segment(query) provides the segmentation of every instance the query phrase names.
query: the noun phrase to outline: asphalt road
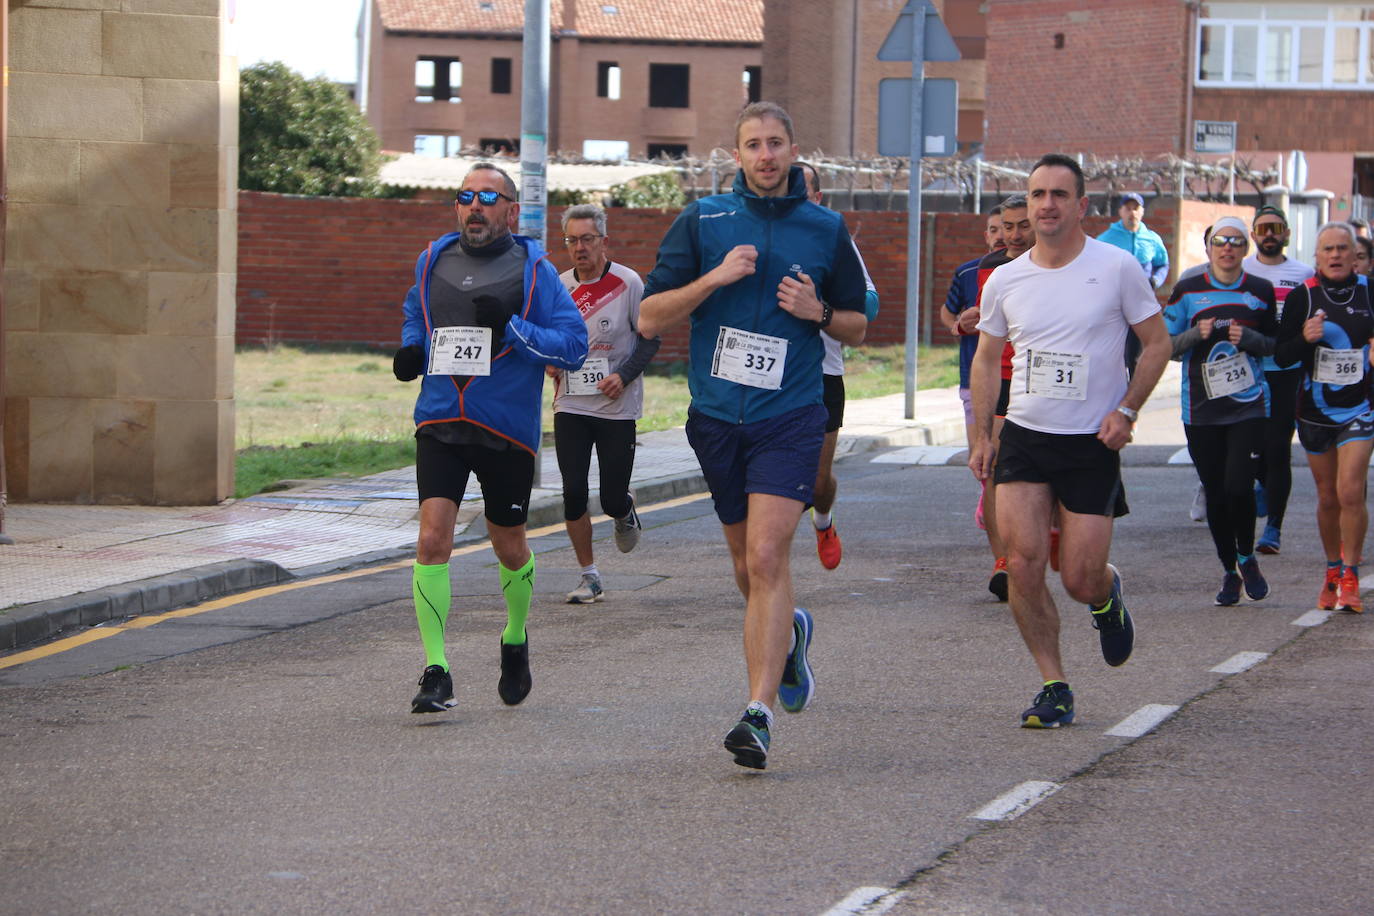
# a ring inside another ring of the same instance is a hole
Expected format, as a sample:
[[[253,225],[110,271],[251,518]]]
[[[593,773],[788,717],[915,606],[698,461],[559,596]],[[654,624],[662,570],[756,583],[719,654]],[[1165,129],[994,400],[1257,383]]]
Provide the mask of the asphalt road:
[[[1169,449],[1138,448],[1126,475],[1132,514],[1118,524],[1113,551],[1138,628],[1137,653],[1122,669],[1104,666],[1086,612],[1057,590],[1078,717],[1073,727],[1040,733],[1016,727],[1039,682],[1005,608],[985,592],[986,548],[969,518],[977,490],[965,468],[881,463],[868,454],[842,464],[839,516],[847,553],[838,571],[822,571],[805,527],[793,550],[799,601],[815,612],[818,698],[805,714],[779,717],[767,772],[741,770],[719,744],[746,700],[739,600],[709,499],[644,511],[645,536],[634,554],[618,555],[600,527],[597,551],[610,597],[594,607],[559,603],[576,581],[576,565],[561,533],[538,538],[538,596],[530,627],[535,690],[520,708],[504,708],[495,692],[502,613],[489,550],[456,557],[450,643],[458,706],[445,715],[411,716],[408,703],[422,665],[405,568],[384,570],[255,597],[115,635],[0,672],[0,907],[5,912],[278,913],[288,912],[661,913],[1061,913],[1367,913],[1374,885],[1369,621],[1344,614],[1312,628],[1293,623],[1313,606],[1320,574],[1309,479],[1300,467],[1282,557],[1264,561],[1274,592],[1265,602],[1213,608],[1219,574],[1205,528],[1186,519],[1195,479],[1187,466],[1164,466]],[[1045,798],[1012,820],[981,820],[974,814],[1030,781]],[[1181,708],[1139,739],[1109,733],[1145,706]],[[1265,656],[1240,674],[1211,671],[1241,653]]]

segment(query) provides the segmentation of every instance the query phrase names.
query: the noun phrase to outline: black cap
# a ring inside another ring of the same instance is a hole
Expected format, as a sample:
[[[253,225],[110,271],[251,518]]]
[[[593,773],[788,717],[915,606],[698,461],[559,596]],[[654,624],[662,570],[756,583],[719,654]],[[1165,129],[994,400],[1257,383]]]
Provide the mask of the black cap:
[[[1252,225],[1263,215],[1275,215],[1287,226],[1287,220],[1285,212],[1279,207],[1272,205],[1264,205],[1257,209]]]

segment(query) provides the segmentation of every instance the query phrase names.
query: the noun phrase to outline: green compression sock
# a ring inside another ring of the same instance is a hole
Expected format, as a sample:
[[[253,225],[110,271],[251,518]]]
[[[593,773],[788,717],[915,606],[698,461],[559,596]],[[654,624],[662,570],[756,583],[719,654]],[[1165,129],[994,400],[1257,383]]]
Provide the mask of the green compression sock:
[[[532,553],[530,559],[520,570],[511,571],[498,562],[501,585],[508,611],[508,620],[502,635],[502,643],[510,645],[523,644],[526,640],[525,628],[530,606],[535,577],[535,560]]]
[[[445,655],[445,627],[450,605],[451,591],[449,564],[426,565],[416,562],[413,568],[413,594],[421,638],[426,654],[426,665],[440,665],[447,671],[449,667]]]

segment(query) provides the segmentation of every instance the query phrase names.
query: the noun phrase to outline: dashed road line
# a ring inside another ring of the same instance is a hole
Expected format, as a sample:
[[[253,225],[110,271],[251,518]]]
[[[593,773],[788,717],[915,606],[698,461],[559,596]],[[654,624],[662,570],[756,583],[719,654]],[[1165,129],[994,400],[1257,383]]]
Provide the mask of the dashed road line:
[[[1234,674],[1243,672],[1269,657],[1269,653],[1249,651],[1242,651],[1223,662],[1208,670],[1213,673],[1226,674]]]
[[[1304,627],[1313,627],[1324,623],[1334,615],[1334,611],[1316,610],[1309,611],[1292,621],[1292,625]]]
[[[911,465],[945,465],[954,456],[967,450],[965,446],[912,446],[885,452],[872,458],[870,463],[887,463]]]
[[[1173,453],[1167,461],[1167,465],[1192,465],[1192,459],[1186,446]]]
[[[1147,704],[1104,733],[1109,736],[1135,738],[1143,736],[1168,718],[1180,708],[1175,705]]]
[[[825,911],[821,916],[878,916],[889,911],[904,895],[889,888],[877,887],[861,887],[854,890],[833,907]]]
[[[989,821],[1006,821],[1016,818],[1036,804],[1058,791],[1063,786],[1049,781],[1027,781],[1018,785],[970,815],[974,819]]]

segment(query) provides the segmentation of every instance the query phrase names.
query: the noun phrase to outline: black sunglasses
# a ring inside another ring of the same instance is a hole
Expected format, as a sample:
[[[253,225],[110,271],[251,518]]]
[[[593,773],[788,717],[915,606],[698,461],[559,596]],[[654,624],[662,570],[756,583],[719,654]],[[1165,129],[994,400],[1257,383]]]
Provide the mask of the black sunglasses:
[[[472,204],[475,199],[485,206],[495,205],[498,200],[503,198],[514,203],[515,199],[497,191],[491,190],[474,191],[470,190],[462,190],[457,193],[456,198],[459,203],[466,206]]]

